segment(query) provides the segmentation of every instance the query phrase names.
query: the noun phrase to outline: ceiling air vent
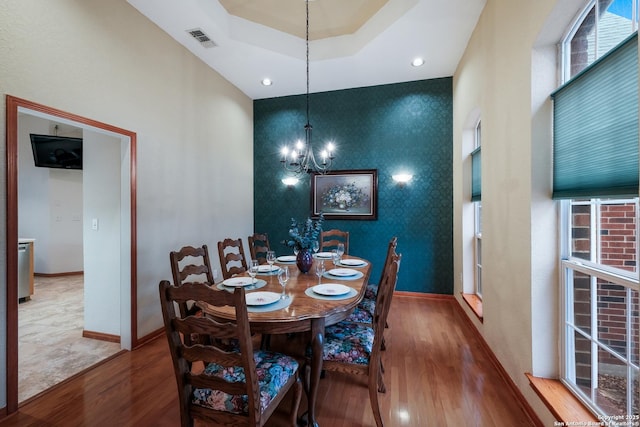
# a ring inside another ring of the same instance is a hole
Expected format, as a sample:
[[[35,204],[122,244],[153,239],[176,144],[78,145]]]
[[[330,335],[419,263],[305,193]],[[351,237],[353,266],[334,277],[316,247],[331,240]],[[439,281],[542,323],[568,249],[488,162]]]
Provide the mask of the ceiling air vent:
[[[216,46],[216,45],[201,29],[197,28],[195,29],[187,30],[187,32],[199,42],[203,47],[207,48],[211,48]]]

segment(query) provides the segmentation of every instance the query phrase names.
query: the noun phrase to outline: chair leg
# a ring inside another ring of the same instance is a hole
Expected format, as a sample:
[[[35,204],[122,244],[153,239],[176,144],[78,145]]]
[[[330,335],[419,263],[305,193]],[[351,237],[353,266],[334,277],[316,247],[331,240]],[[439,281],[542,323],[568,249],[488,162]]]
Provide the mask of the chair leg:
[[[381,376],[380,372],[378,369],[377,376],[369,374],[369,392],[370,402],[377,427],[383,427],[383,422],[380,411],[378,399],[378,392],[379,388],[378,384],[378,380]]]
[[[271,335],[267,334],[262,334],[261,339],[261,349],[263,350],[267,350],[270,348],[270,344],[271,340],[270,341]]]
[[[309,394],[310,382],[310,374],[311,368],[308,363],[305,363],[302,368],[301,375],[302,373],[303,379],[303,386],[305,394],[307,395]]]
[[[290,420],[293,427],[297,426],[298,411],[301,400],[302,392],[303,387],[299,377],[293,387],[293,392],[294,392],[291,409],[291,418]]]
[[[382,360],[380,362],[380,368],[378,371],[378,382],[377,391],[381,393],[386,393],[386,385],[385,387],[383,372],[384,374],[384,368]]]

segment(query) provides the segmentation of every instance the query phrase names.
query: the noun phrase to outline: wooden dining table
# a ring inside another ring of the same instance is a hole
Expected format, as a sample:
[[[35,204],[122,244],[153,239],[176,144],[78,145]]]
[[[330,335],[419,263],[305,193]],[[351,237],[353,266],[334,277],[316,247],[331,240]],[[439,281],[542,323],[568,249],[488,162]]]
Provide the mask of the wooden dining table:
[[[348,265],[334,265],[331,259],[314,259],[314,264],[308,273],[301,273],[294,262],[276,262],[275,266],[282,267],[287,266],[291,275],[285,289],[288,306],[270,311],[266,306],[255,310],[248,306],[248,314],[252,332],[270,335],[310,331],[311,358],[308,400],[307,425],[317,426],[316,415],[316,401],[323,360],[323,344],[325,327],[344,320],[364,297],[371,270],[371,263],[360,258],[345,255],[342,259],[361,260],[367,264],[360,267]],[[327,271],[322,278],[322,284],[337,284],[351,287],[348,295],[333,297],[314,293],[312,288],[319,283],[318,277],[314,274],[315,264],[323,260]],[[250,292],[265,291],[281,293],[282,289],[275,274],[258,275],[257,278],[265,281],[259,289],[246,288],[248,300]],[[233,319],[234,313],[232,307],[215,307],[203,305],[203,311],[214,318]],[[351,268],[359,273],[355,276],[342,278],[328,275],[332,268]],[[282,305],[282,301],[274,304],[274,306]],[[216,285],[222,289],[222,284]]]

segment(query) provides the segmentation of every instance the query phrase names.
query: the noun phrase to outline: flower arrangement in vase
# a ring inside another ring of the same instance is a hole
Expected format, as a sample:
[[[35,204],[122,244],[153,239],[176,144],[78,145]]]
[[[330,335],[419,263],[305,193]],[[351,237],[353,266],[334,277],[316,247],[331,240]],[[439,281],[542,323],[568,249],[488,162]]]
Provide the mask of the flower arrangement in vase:
[[[293,247],[297,253],[296,263],[301,272],[306,273],[310,270],[313,262],[313,258],[310,250],[313,246],[313,242],[318,240],[322,229],[322,225],[324,218],[322,212],[316,221],[312,220],[309,216],[305,222],[301,224],[294,218],[292,218],[289,230],[289,239],[285,241],[286,246]]]

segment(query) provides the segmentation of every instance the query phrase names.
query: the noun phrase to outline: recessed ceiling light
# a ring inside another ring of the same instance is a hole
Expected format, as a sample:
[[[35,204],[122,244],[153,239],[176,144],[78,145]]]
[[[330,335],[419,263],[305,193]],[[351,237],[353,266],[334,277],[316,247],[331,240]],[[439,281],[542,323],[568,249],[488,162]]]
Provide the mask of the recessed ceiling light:
[[[264,78],[261,82],[263,86],[271,86],[273,84],[272,80],[268,78]]]
[[[423,58],[416,58],[411,62],[412,66],[417,67],[422,66],[425,62]]]

